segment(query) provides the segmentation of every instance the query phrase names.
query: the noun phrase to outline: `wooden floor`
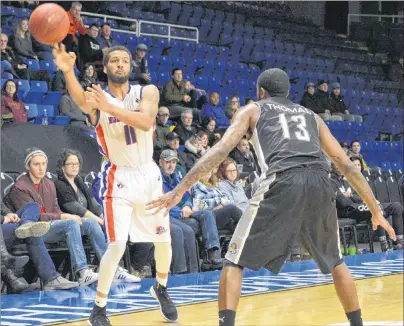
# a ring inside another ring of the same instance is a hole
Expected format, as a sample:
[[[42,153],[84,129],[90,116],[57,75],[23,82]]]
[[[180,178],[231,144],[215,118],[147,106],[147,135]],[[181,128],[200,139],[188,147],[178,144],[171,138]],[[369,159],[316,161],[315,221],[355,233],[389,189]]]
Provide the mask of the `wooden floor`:
[[[241,298],[236,323],[238,325],[330,325],[335,324],[348,325],[345,315],[339,302],[332,284],[250,296]],[[356,282],[365,325],[403,325],[403,274],[396,275],[364,279]],[[206,303],[196,304],[179,307],[179,325],[218,325],[217,308],[217,301]],[[163,325],[159,310],[152,311],[140,312],[110,317],[111,325]],[[86,325],[86,321],[63,324],[68,326],[79,325]]]

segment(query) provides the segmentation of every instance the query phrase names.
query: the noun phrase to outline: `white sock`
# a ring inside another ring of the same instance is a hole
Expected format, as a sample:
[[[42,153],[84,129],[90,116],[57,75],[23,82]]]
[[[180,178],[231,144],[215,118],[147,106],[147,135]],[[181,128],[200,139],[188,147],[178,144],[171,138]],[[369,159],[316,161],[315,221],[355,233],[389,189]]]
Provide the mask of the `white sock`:
[[[156,279],[159,284],[165,287],[167,287],[168,277],[166,278],[161,278],[157,275],[156,274]]]
[[[106,306],[107,300],[106,296],[105,298],[102,298],[98,296],[96,296],[95,303],[97,306],[102,308]]]

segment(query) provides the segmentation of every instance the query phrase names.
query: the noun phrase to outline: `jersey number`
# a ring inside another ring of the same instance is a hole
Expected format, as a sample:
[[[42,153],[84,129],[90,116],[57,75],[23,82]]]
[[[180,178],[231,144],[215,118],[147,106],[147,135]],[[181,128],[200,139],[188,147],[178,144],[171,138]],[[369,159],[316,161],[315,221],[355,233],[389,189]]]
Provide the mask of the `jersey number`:
[[[296,126],[298,130],[294,133],[297,139],[302,141],[306,141],[309,142],[310,140],[310,136],[307,130],[306,129],[306,120],[304,116],[302,115],[298,115],[296,116],[292,116],[291,115],[290,120],[297,123],[297,126]],[[281,125],[283,132],[283,137],[286,139],[290,139],[290,132],[288,122],[284,113],[283,113],[279,115],[279,122]]]
[[[132,144],[136,143],[136,136],[134,128],[131,126],[125,125],[124,128],[126,144],[128,145],[132,145]]]

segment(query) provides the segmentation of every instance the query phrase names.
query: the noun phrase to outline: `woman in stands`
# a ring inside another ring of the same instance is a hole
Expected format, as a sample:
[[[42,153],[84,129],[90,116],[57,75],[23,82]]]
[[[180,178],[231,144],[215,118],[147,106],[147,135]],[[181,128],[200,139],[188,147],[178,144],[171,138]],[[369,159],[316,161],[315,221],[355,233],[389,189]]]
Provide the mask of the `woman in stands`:
[[[248,205],[248,199],[246,195],[244,187],[245,181],[240,179],[239,173],[237,169],[237,164],[232,158],[227,158],[220,164],[217,175],[220,181],[218,182],[217,187],[221,192],[228,199],[230,203],[236,205],[243,213]]]
[[[207,133],[208,137],[208,143],[211,148],[221,137],[220,133],[216,133],[214,132],[216,128],[216,120],[212,117],[208,116],[204,118],[203,117],[201,124],[201,130]]]
[[[105,242],[105,238],[101,227],[104,223],[102,206],[96,200],[91,191],[86,185],[83,180],[79,175],[80,168],[82,165],[82,156],[78,151],[70,149],[63,149],[60,154],[57,161],[57,168],[58,180],[55,181],[58,203],[61,209],[65,212],[82,217],[83,229],[86,224],[96,221],[99,225],[99,228],[92,228],[93,232],[87,235],[98,259],[100,261],[105,252],[107,247]],[[115,280],[129,282],[139,282],[140,278],[134,276],[118,266],[115,276]]]
[[[210,149],[209,143],[209,139],[208,135],[205,131],[201,130],[199,130],[197,134],[201,142],[202,147],[205,152],[209,149]]]
[[[232,121],[234,116],[239,109],[240,107],[240,101],[238,96],[234,95],[227,101],[225,112],[230,121],[230,124]]]
[[[87,63],[83,66],[83,70],[81,72],[79,80],[80,80],[80,83],[83,88],[83,89],[87,89],[87,87],[91,87],[92,84],[98,84],[100,83],[94,66],[92,63]]]
[[[217,179],[214,173],[210,172],[201,180],[192,186],[190,193],[193,199],[193,210],[210,210],[216,215],[216,222],[218,230],[225,230],[234,231],[235,227],[242,215],[242,210],[230,202],[222,192],[216,187]]]
[[[18,85],[12,80],[7,80],[3,87],[1,95],[1,107],[2,121],[7,122],[26,123],[28,118],[28,114],[23,102],[18,98]]]
[[[18,22],[18,26],[14,32],[10,41],[13,48],[20,57],[22,59],[33,59],[38,60],[38,56],[36,54],[33,50],[33,45],[31,35],[28,28],[28,20],[24,19]]]

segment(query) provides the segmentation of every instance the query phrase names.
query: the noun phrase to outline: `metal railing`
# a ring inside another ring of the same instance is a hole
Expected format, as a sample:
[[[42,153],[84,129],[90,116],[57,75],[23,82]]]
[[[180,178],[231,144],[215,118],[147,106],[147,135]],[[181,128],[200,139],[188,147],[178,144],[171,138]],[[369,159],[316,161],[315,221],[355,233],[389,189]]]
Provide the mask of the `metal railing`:
[[[105,24],[109,20],[123,21],[132,23],[132,28],[135,27],[135,31],[112,28],[111,26],[111,31],[119,32],[123,33],[134,34],[138,37],[141,36],[150,36],[155,37],[166,38],[169,40],[173,39],[178,40],[186,40],[195,42],[199,44],[199,29],[195,27],[163,23],[150,21],[133,19],[129,18],[108,15],[89,13],[91,12],[81,12],[82,16],[101,18]],[[163,27],[167,27],[167,34],[158,34],[152,33],[142,32],[142,25],[154,25]],[[173,36],[172,29],[180,29],[187,30],[195,32],[195,38],[189,37]],[[89,26],[85,23],[86,27]]]
[[[404,20],[404,15],[387,15],[369,14],[348,14],[347,25],[347,33],[349,36],[350,32],[350,28],[351,22],[355,21],[351,18],[356,17],[360,17],[358,18],[367,17],[371,17],[378,18],[378,21],[382,21],[383,18],[386,18],[391,19],[392,24],[396,22],[395,20],[397,19],[397,22],[400,22],[402,23]],[[355,22],[358,22],[356,19]],[[398,20],[402,19],[401,20],[401,21]]]

